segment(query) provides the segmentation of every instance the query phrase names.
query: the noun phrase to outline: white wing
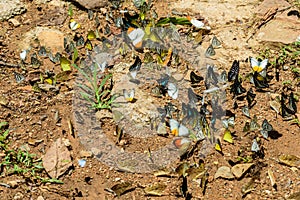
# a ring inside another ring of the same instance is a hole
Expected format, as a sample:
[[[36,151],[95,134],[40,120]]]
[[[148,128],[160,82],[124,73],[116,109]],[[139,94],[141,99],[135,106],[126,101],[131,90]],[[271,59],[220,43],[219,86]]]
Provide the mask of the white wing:
[[[251,65],[252,69],[256,66],[259,66],[259,63],[255,58],[251,57],[250,60]]]
[[[185,137],[189,136],[189,132],[188,128],[181,124],[179,127],[179,132],[178,136]]]
[[[173,99],[177,99],[178,97],[178,90],[175,84],[170,82],[168,82],[168,95]]]
[[[253,139],[253,142],[251,147],[251,151],[256,152],[260,151],[260,148],[258,144],[256,139]]]

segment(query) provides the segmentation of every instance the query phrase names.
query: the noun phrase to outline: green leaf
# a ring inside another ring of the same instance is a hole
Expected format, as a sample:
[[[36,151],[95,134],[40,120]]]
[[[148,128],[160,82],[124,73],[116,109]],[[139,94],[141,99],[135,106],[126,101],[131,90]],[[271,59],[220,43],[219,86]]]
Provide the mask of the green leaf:
[[[71,4],[70,3],[68,10],[68,14],[71,18],[73,15],[73,9]]]
[[[73,49],[72,62],[75,63],[78,57],[78,52],[77,48],[75,48]]]

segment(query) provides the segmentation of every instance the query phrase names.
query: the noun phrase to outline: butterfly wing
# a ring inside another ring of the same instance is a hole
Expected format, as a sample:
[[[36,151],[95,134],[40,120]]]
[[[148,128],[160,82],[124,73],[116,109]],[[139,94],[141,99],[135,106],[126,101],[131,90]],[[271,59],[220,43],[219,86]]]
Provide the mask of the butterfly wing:
[[[179,122],[174,119],[170,119],[169,122],[170,127],[171,131],[172,134],[176,136],[178,136],[179,132]]]
[[[189,132],[188,128],[185,126],[181,124],[180,124],[178,132],[178,136],[185,137],[189,136],[190,133]]]
[[[23,75],[16,72],[13,72],[15,79],[17,83],[21,83],[24,79],[25,81],[25,77]]]
[[[210,57],[215,55],[215,51],[212,45],[210,45],[207,49],[205,53],[206,58],[207,57]]]
[[[192,71],[190,74],[190,79],[192,84],[194,84],[199,83],[202,79],[203,81],[203,77],[199,76],[194,72]]]
[[[257,71],[259,64],[258,60],[254,59],[256,58],[250,57],[250,61],[251,67],[253,71]]]
[[[127,100],[125,101],[132,102],[134,98],[135,90],[133,89],[129,90],[131,91],[129,92],[125,89],[123,89],[123,92],[124,98]]]
[[[173,99],[177,99],[178,97],[178,90],[177,86],[173,83],[172,82],[168,82],[168,86],[167,84],[168,88],[168,95]]]
[[[216,36],[215,35],[212,39],[212,42],[211,43],[214,48],[220,47],[221,46],[221,42],[218,40]]]
[[[228,73],[228,80],[229,82],[236,79],[239,73],[239,61],[235,60],[234,61],[231,68]]]
[[[260,150],[259,144],[258,144],[256,139],[253,139],[253,141],[251,147],[251,151],[255,152],[259,152]]]

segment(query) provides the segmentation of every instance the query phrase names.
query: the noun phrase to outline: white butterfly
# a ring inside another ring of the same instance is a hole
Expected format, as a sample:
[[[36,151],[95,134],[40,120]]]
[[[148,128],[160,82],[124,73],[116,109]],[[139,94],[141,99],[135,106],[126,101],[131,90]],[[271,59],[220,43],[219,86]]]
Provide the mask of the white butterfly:
[[[208,26],[204,26],[204,23],[199,20],[192,18],[189,16],[187,16],[187,18],[191,23],[193,26],[199,29],[201,29],[199,28],[209,30],[212,29]]]
[[[79,28],[80,28],[80,24],[78,23],[73,19],[71,19],[70,22],[69,26],[72,31],[73,29],[73,31]]]
[[[20,56],[21,60],[25,60],[27,55],[27,50],[23,50],[20,54]]]
[[[190,135],[190,133],[188,129],[188,128],[181,124],[179,124],[179,122],[174,119],[170,119],[169,121],[171,132],[173,135],[178,136],[186,137]]]
[[[132,88],[129,92],[125,89],[123,89],[123,93],[124,97],[126,100],[126,101],[131,102],[134,100],[135,90],[133,89]]]
[[[222,120],[222,122],[225,129],[226,127],[226,130],[229,126],[234,127],[235,122],[233,121],[235,121],[235,117],[234,116],[227,119]]]
[[[107,66],[108,66],[106,61],[104,61],[104,62],[100,64],[96,62],[97,65],[101,71],[102,72],[104,72]]]
[[[173,99],[177,99],[178,97],[178,90],[177,86],[173,83],[172,82],[168,82],[167,86],[168,90],[168,95]]]
[[[259,152],[260,150],[259,144],[258,144],[256,139],[253,139],[252,146],[251,147],[251,151],[255,152]]]
[[[142,45],[142,40],[145,34],[145,32],[140,28],[135,29],[133,28],[129,28],[127,32],[128,34],[128,36],[132,42],[132,43],[135,47],[140,48]]]
[[[261,76],[266,77],[266,67],[268,63],[268,59],[264,59],[264,60],[260,62],[254,58],[252,57],[251,56],[250,61],[252,69],[254,72],[258,72]]]

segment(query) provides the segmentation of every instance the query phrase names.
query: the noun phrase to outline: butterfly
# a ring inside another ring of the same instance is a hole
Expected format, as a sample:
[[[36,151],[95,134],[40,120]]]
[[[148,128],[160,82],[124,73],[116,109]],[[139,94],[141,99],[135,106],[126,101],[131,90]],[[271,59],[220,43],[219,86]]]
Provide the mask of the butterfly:
[[[54,57],[53,57],[52,53],[49,53],[48,56],[51,62],[52,61],[54,63],[56,63],[60,61],[60,58],[63,56],[61,54],[57,52]]]
[[[298,113],[297,112],[297,106],[295,101],[293,92],[291,92],[288,99],[288,107],[290,110],[292,114]]]
[[[250,59],[251,67],[253,71],[259,73],[261,76],[266,77],[266,67],[268,63],[268,59],[264,59],[264,60],[260,62],[254,58],[252,56]]]
[[[166,127],[164,122],[159,122],[158,126],[157,127],[157,132],[158,134],[163,136],[167,134],[167,132]]]
[[[250,118],[250,115],[248,106],[244,106],[243,108],[242,106],[242,112],[246,117]]]
[[[218,82],[218,78],[212,66],[208,65],[207,68],[206,81],[205,83],[207,88],[211,88],[210,87],[211,82],[213,85],[217,86]]]
[[[215,149],[219,152],[222,153],[222,148],[221,143],[219,137],[216,141],[215,145]]]
[[[38,66],[42,65],[41,64],[40,59],[39,61],[36,53],[33,53],[31,56],[31,65]]]
[[[273,129],[272,125],[265,119],[264,118],[262,125],[262,130],[260,130],[261,133],[266,140],[268,137],[268,132],[272,131]]]
[[[228,129],[229,126],[234,127],[235,122],[233,121],[235,121],[235,117],[233,116],[227,119],[222,120],[222,125],[223,123],[224,128]]]
[[[191,143],[191,140],[187,138],[175,138],[173,141],[174,146],[178,149],[181,149],[183,146],[188,145]]]
[[[87,39],[84,45],[85,48],[89,50],[92,50],[93,48],[93,46],[90,40],[88,39]]]
[[[44,46],[41,46],[38,52],[38,55],[44,57],[48,56],[47,55],[47,52]]]
[[[140,70],[142,63],[141,58],[140,60],[139,56],[137,56],[134,63],[130,66],[129,71],[132,78],[135,79],[138,71]]]
[[[257,122],[257,117],[255,114],[252,120],[251,118],[250,127],[250,131],[254,131],[258,129],[259,129],[260,126],[259,125]]]
[[[227,79],[227,74],[225,70],[223,70],[219,77],[219,81],[222,83],[226,83]]]
[[[131,102],[134,100],[135,90],[133,89],[132,88],[129,92],[125,89],[123,89],[123,93],[124,97],[126,100],[126,101]]]
[[[234,82],[231,86],[230,93],[233,93],[235,97],[236,96],[246,92],[245,88],[242,87],[241,83],[238,79],[237,77]]]
[[[197,28],[203,28],[204,27],[204,23],[199,20],[192,18],[189,16],[187,16],[187,18],[191,23],[191,24]]]
[[[134,46],[134,47],[139,48],[143,47],[142,46],[143,38],[145,34],[145,32],[140,28],[136,28],[136,29],[132,27],[129,27],[127,31],[128,36]]]
[[[200,76],[199,76],[194,72],[192,71],[190,74],[190,80],[192,84],[196,84],[203,80],[204,80],[204,78]]]
[[[230,69],[228,73],[228,81],[231,82],[231,81],[236,79],[238,77],[239,71],[239,67],[240,69],[239,65],[239,61],[235,60],[234,61],[231,68]]]
[[[246,98],[248,105],[249,108],[251,108],[255,105],[256,101],[255,100],[256,94],[254,94],[252,89],[251,87],[249,91],[247,91]]]
[[[85,41],[84,42],[84,38],[81,34],[80,36],[76,34],[74,37],[74,41],[76,42],[76,46],[83,46]]]
[[[27,52],[27,50],[23,50],[20,54],[21,61],[22,59],[23,61],[26,60]]]
[[[218,40],[216,36],[215,35],[212,39],[211,43],[214,48],[217,48],[221,46],[221,42]]]
[[[263,76],[257,72],[254,72],[252,79],[253,79],[253,84],[254,82],[255,87],[260,89],[267,88],[269,87],[269,83],[268,85],[266,77]]]
[[[216,54],[214,49],[212,45],[210,45],[207,49],[205,53],[205,56],[208,57],[214,56]]]
[[[79,28],[80,28],[80,24],[75,21],[74,19],[70,19],[70,24],[69,25],[70,29],[74,31],[75,30]]]
[[[104,62],[100,64],[96,62],[97,65],[101,71],[102,72],[104,72],[107,66],[108,65],[106,61],[104,61]]]
[[[256,152],[256,153],[260,151],[260,147],[256,139],[253,139],[251,147],[251,151]]]
[[[190,135],[190,133],[187,127],[181,124],[179,124],[179,122],[174,119],[170,119],[169,121],[171,132],[173,135],[177,136],[186,137]]]
[[[178,89],[175,83],[169,82],[167,84],[167,91],[169,96],[173,99],[177,99],[178,97]]]
[[[25,77],[23,75],[16,72],[13,72],[15,79],[17,83],[21,83],[24,79],[25,81]]]
[[[199,96],[196,95],[191,88],[188,88],[188,93],[189,105],[193,106],[192,107],[196,106],[196,104],[198,101]]]

